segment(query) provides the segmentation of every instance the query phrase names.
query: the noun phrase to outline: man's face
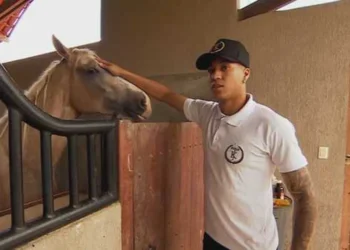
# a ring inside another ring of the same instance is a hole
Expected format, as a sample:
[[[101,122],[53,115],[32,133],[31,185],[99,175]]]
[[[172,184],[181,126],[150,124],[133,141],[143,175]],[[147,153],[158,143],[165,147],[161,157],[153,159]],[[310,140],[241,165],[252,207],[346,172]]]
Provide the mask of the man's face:
[[[245,94],[245,82],[248,78],[250,73],[249,69],[237,63],[233,63],[219,58],[214,60],[208,70],[210,76],[211,88],[214,95],[217,99],[222,101],[227,100],[233,98],[238,95]]]

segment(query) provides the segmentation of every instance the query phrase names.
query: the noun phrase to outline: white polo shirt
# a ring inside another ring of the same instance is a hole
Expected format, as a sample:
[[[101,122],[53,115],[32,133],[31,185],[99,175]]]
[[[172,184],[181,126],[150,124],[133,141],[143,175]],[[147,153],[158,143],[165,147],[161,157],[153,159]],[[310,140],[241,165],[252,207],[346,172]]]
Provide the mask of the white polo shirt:
[[[205,164],[204,174],[205,178],[205,231],[216,241],[229,249],[238,250],[276,250],[278,245],[278,235],[276,222],[273,215],[272,178],[276,165],[282,173],[296,170],[307,165],[307,161],[300,148],[295,133],[294,126],[286,119],[267,107],[255,102],[252,95],[248,94],[249,99],[245,106],[237,113],[231,116],[225,116],[220,110],[218,103],[209,101],[186,99],[184,106],[184,113],[188,120],[198,123],[202,129]]]

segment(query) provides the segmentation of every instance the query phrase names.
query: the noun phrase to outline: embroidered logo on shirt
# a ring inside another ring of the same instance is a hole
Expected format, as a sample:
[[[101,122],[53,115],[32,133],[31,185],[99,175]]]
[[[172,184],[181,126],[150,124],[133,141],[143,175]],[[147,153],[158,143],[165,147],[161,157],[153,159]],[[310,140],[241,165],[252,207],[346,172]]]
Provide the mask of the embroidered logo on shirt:
[[[236,164],[240,163],[243,160],[244,156],[244,152],[242,148],[240,146],[236,145],[231,145],[226,149],[225,154],[225,158],[229,163]]]

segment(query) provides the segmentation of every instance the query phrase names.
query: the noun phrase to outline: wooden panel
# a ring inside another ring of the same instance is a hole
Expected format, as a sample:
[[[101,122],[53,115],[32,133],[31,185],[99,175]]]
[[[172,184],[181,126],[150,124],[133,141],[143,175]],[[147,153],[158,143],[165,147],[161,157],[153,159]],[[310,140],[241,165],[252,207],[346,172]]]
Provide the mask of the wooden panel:
[[[202,240],[204,232],[204,194],[203,171],[203,154],[202,137],[201,130],[197,129],[191,129],[192,139],[192,166],[191,197],[191,202],[192,212],[195,213],[195,216],[191,216],[191,247],[188,249],[202,249]]]
[[[132,133],[126,133],[132,129],[132,124],[129,122],[125,122],[121,121],[119,125],[119,172],[120,194],[120,201],[122,205],[122,211],[121,209],[122,219],[122,250],[134,250],[134,202],[133,197],[134,189],[133,191],[134,175],[132,157]]]
[[[129,149],[119,153],[125,159],[125,151],[132,152],[133,163],[133,201],[130,200],[130,184],[129,179],[130,175],[121,177],[122,187],[121,193],[128,191],[122,200],[122,210],[130,210],[122,213],[123,227],[122,231],[124,242],[129,242],[131,233],[130,224],[133,223],[134,249],[181,250],[198,250],[202,249],[202,240],[204,220],[203,215],[203,176],[202,171],[203,159],[201,136],[200,129],[193,123],[129,123],[121,122],[120,138],[126,138],[122,134],[127,134],[128,143],[122,142],[128,145],[132,144],[132,150]],[[131,250],[131,245],[123,244],[123,249]],[[124,173],[127,167],[120,166]],[[133,219],[125,218],[125,216],[133,216]],[[133,208],[133,214],[129,213]]]
[[[134,199],[135,205],[134,209],[135,223],[135,249],[164,249],[164,221],[165,217],[164,196],[164,187],[165,183],[164,174],[167,161],[166,154],[163,150],[167,149],[167,144],[165,132],[164,125],[150,124],[135,124],[134,136],[133,140],[135,177],[134,182]]]
[[[345,165],[345,178],[344,182],[343,201],[343,206],[341,230],[340,245],[340,249],[343,250],[349,250],[349,238],[350,218],[350,208],[349,203],[350,199],[350,163],[348,163],[349,165]]]
[[[186,125],[178,125],[174,130],[174,134],[172,137],[171,145],[173,145],[173,150],[171,153],[170,161],[167,166],[166,179],[167,177],[166,190],[167,194],[166,201],[166,222],[165,226],[166,236],[166,249],[172,250],[181,249],[190,249],[189,245],[190,243],[190,223],[191,203],[189,198],[191,193],[190,187],[191,177],[191,169],[188,163],[189,157],[189,153],[187,144],[189,138]]]
[[[349,234],[350,236],[350,158],[348,160],[346,156],[348,155],[350,156],[350,100],[348,100],[347,115],[347,121],[346,150],[345,163],[344,178],[343,197],[342,202],[343,200],[342,215],[341,229],[340,242],[340,249],[343,250],[349,250],[350,239]],[[349,95],[350,93],[350,87],[349,89]]]

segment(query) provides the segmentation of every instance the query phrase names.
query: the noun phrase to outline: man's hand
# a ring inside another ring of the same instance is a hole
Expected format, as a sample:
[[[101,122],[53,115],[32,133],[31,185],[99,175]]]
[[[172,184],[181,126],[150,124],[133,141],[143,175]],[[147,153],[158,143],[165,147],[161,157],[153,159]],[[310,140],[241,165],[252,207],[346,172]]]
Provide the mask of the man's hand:
[[[293,234],[291,250],[305,250],[309,249],[311,240],[315,227],[316,220],[317,214],[317,207],[312,182],[307,168],[305,167],[296,171],[286,173],[282,173],[283,180],[292,196],[294,201],[293,226]]]
[[[116,76],[120,76],[122,74],[123,70],[122,68],[117,65],[103,59],[98,57],[96,57],[96,59],[99,65],[103,68],[109,71],[112,75]]]
[[[120,77],[125,79],[144,91],[149,95],[154,98],[171,106],[181,112],[183,112],[183,108],[187,97],[181,95],[174,92],[164,85],[136,74],[128,71],[110,62],[100,58],[96,56],[96,59],[100,66],[110,72],[112,75]]]

